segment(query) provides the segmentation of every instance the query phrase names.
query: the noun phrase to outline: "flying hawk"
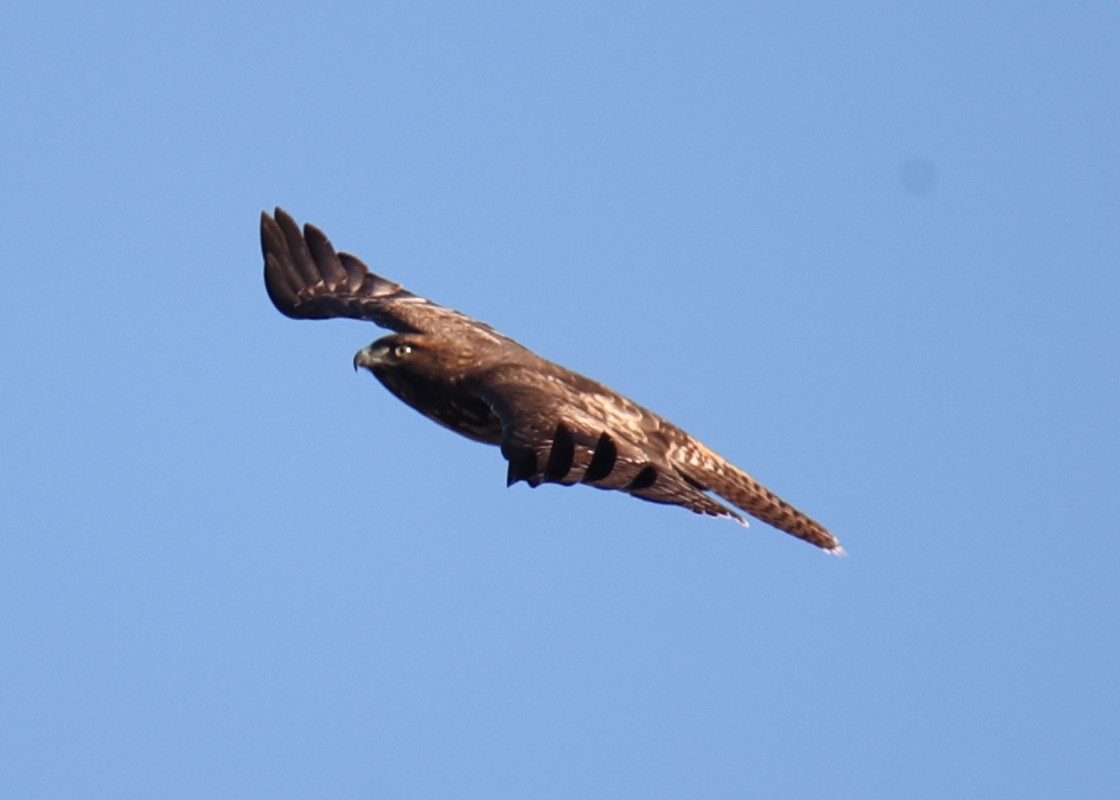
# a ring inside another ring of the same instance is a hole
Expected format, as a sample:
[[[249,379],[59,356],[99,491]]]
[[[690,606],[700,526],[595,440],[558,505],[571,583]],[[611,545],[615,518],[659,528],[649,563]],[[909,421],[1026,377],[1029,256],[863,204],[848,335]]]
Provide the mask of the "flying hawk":
[[[260,227],[266,288],[271,301],[282,314],[295,319],[351,318],[370,321],[397,332],[377,340],[354,355],[353,366],[368,369],[390,392],[428,418],[474,441],[498,446],[508,463],[507,486],[524,480],[533,488],[545,482],[618,490],[648,501],[682,506],[696,513],[747,522],[737,511],[715,500],[709,492],[756,518],[836,555],[844,552],[834,535],[676,426],[603,385],[546,360],[486,324],[422,298],[371,272],[357,257],[335,251],[324,233],[309,223],[301,229],[292,217],[277,207],[274,217],[262,212]]]

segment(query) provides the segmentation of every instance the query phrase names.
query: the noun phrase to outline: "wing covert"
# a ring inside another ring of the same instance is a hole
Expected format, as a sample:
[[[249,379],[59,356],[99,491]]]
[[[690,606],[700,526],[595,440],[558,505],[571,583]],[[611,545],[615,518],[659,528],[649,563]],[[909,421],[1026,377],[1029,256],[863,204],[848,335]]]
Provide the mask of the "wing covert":
[[[700,514],[731,518],[746,524],[741,516],[704,493],[681,475],[664,456],[662,448],[638,441],[633,426],[620,424],[605,413],[602,404],[588,404],[568,387],[537,369],[516,366],[502,368],[490,374],[481,393],[503,423],[501,450],[508,463],[507,486],[523,480],[533,488],[545,482],[568,486],[582,484],[605,490],[618,490],[651,502],[682,506]]]

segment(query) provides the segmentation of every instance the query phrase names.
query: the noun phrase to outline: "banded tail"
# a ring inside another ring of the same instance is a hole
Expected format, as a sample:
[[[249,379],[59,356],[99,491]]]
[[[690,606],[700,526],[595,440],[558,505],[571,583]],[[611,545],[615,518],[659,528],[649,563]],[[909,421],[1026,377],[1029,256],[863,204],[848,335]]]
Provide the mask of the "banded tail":
[[[822,525],[781,498],[747,473],[701,445],[698,450],[689,446],[674,449],[670,455],[675,467],[682,475],[702,489],[712,492],[755,518],[818,547],[833,555],[846,555],[838,539]]]

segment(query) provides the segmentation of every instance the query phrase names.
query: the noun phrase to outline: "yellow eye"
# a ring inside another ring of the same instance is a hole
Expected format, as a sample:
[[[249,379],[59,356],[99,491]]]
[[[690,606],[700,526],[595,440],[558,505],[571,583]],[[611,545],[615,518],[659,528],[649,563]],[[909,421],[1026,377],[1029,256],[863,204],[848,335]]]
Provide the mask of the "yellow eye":
[[[393,353],[396,358],[402,358],[412,352],[412,346],[405,344],[398,344],[393,348]]]

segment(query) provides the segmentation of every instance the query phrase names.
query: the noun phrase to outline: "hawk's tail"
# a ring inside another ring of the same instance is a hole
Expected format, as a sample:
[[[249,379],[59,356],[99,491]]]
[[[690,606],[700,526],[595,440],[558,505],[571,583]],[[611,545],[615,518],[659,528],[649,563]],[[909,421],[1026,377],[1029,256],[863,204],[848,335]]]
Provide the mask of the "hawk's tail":
[[[815,545],[834,555],[844,555],[845,551],[837,538],[822,525],[806,515],[765,487],[750,475],[706,448],[701,456],[682,459],[680,453],[675,460],[678,471],[701,488],[712,492],[756,518],[807,542]]]

